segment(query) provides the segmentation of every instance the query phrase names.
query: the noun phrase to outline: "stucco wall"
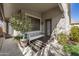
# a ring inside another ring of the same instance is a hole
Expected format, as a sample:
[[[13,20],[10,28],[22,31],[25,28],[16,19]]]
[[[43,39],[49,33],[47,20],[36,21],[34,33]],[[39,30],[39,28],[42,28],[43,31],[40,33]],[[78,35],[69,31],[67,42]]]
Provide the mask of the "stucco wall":
[[[58,6],[54,8],[47,11],[48,12],[43,13],[43,19],[47,19],[56,17],[60,12],[61,14],[61,11],[59,7],[60,6]]]

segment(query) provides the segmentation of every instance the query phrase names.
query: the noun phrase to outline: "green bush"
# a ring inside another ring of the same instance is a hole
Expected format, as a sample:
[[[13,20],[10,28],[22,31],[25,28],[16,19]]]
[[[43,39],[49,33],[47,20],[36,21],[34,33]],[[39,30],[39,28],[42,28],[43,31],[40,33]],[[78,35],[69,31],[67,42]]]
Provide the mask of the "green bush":
[[[79,27],[77,26],[73,26],[71,29],[70,36],[73,41],[78,42],[79,42]]]
[[[79,46],[77,45],[64,45],[64,51],[67,53],[71,54],[73,56],[79,56]]]
[[[63,45],[67,44],[67,40],[68,38],[66,34],[62,33],[61,32],[58,36],[58,42]]]

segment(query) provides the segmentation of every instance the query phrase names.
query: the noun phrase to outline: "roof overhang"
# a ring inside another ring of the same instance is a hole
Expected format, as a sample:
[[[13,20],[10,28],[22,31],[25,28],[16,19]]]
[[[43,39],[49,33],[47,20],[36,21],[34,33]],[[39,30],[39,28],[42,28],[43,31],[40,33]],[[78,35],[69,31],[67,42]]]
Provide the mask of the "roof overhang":
[[[17,13],[15,12],[20,9],[31,10],[36,12],[41,13],[45,12],[58,6],[58,3],[5,3],[3,5],[4,7],[4,11],[5,17],[10,17],[13,13]],[[60,7],[60,9],[61,9],[61,8]]]

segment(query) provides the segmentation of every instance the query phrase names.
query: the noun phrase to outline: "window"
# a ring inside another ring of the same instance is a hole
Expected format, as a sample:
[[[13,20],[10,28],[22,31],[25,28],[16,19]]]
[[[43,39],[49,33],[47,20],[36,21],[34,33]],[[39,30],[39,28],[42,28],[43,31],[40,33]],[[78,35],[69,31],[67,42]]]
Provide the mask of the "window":
[[[40,19],[39,19],[32,17],[28,16],[29,17],[27,18],[31,20],[31,24],[32,26],[31,30],[34,31],[40,30]]]

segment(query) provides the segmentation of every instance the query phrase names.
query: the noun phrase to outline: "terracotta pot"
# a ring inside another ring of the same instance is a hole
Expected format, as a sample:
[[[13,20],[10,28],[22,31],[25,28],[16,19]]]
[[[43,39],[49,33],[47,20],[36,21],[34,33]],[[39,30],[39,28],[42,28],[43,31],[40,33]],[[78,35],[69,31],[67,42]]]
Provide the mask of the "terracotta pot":
[[[29,41],[27,40],[22,41],[24,40],[20,41],[20,43],[23,48],[27,46]]]

